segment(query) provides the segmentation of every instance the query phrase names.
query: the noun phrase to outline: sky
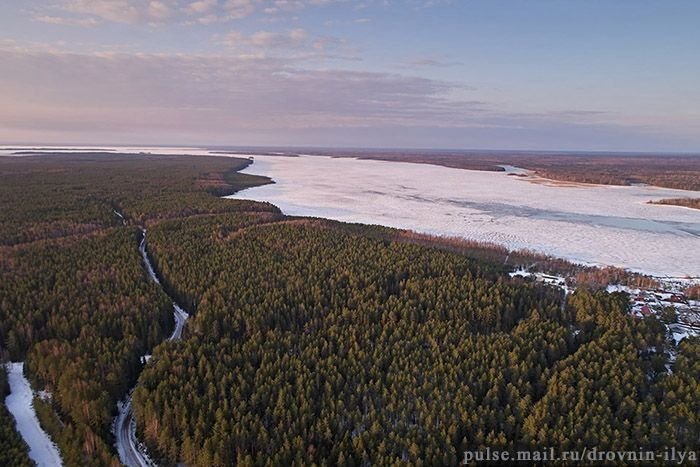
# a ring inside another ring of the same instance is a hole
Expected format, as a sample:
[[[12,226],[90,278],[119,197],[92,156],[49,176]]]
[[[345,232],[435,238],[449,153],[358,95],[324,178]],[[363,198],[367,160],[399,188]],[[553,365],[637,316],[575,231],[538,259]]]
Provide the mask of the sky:
[[[521,0],[389,1],[295,0],[0,0],[0,144],[123,144],[365,147],[700,152],[700,2],[693,0]]]

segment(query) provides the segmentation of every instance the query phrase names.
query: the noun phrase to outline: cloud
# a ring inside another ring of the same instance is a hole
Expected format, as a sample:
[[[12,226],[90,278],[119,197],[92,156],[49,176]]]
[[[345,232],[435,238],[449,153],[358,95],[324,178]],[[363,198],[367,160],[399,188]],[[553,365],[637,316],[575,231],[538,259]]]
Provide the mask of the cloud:
[[[276,31],[260,30],[249,35],[243,33],[239,31],[232,31],[221,37],[214,36],[214,41],[224,45],[238,56],[277,57],[284,57],[297,60],[326,59],[359,60],[354,50],[347,46],[346,42],[338,38],[327,36],[314,36],[301,27],[284,31]]]
[[[56,16],[46,15],[42,15],[34,18],[34,20],[40,22],[49,24],[73,26],[90,27],[98,26],[99,22],[96,18],[75,18]]]
[[[57,44],[30,44],[0,40],[0,103],[0,139],[19,141],[95,142],[118,141],[165,143],[184,142],[279,144],[320,144],[366,146],[430,145],[440,147],[510,146],[534,147],[544,141],[565,148],[588,148],[594,142],[601,148],[648,142],[656,147],[677,148],[697,146],[698,139],[676,125],[675,133],[653,121],[624,123],[628,117],[595,109],[576,109],[534,113],[503,111],[490,102],[454,96],[474,96],[479,92],[462,84],[395,73],[330,69],[308,69],[300,59],[283,57],[105,52],[77,53],[61,49]],[[280,38],[267,34],[242,35],[243,39],[264,48],[280,44]],[[292,30],[282,33],[284,39],[310,43],[315,39],[303,31]]]
[[[84,15],[83,18],[121,23],[135,23],[143,19],[148,17],[148,12],[149,6],[143,2],[136,2],[129,0],[71,0],[62,4],[59,9],[72,14]]]
[[[226,0],[223,6],[225,13],[223,20],[240,19],[251,15],[255,10],[257,2],[254,0]]]
[[[461,62],[445,60],[441,58],[435,57],[419,57],[403,61],[396,65],[397,67],[407,69],[423,68],[436,67],[447,67],[459,65],[464,64]]]
[[[209,12],[217,6],[217,0],[196,0],[198,1],[193,1],[185,6],[184,9],[187,12],[191,14],[203,14]]]
[[[41,131],[141,131],[145,133],[168,128],[174,131],[204,132],[255,131],[282,129],[415,124],[452,125],[465,120],[461,117],[481,112],[482,102],[456,102],[445,97],[455,85],[437,81],[394,74],[340,70],[311,70],[300,68],[297,62],[283,59],[250,58],[198,55],[105,53],[76,53],[37,49],[21,50],[0,47],[0,61],[6,71],[0,77],[0,121],[5,128]],[[279,40],[266,34],[246,39],[268,45]],[[300,31],[292,31],[287,34],[302,40],[305,35]]]
[[[227,34],[221,42],[230,47],[236,49],[252,49],[291,48],[297,48],[307,43],[309,35],[304,29],[294,29],[286,32],[280,32],[260,30],[250,35],[246,35],[238,31],[233,31]]]
[[[269,2],[268,1],[266,6],[263,11],[268,14],[274,14],[287,12],[300,10],[312,6],[320,6],[336,2],[337,0],[273,0]]]
[[[62,0],[40,10],[35,19],[39,21],[50,22],[57,24],[85,26],[107,22],[127,24],[159,24],[173,22],[193,22],[204,24],[229,21],[244,18],[253,14],[260,0],[102,0]]]
[[[130,24],[157,24],[171,22],[208,24],[218,22],[227,22],[246,18],[259,11],[269,15],[281,14],[314,6],[320,6],[335,0],[58,0],[38,10],[34,20],[65,25],[90,26],[103,22]]]
[[[165,20],[171,16],[173,12],[170,7],[161,1],[150,1],[148,5],[148,16],[153,19],[161,21]]]

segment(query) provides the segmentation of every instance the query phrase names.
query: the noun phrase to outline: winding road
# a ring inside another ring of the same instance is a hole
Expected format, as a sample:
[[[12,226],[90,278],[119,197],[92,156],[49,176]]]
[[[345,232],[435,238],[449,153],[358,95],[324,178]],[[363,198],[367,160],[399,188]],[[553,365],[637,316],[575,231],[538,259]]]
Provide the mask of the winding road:
[[[150,459],[143,444],[139,442],[136,436],[136,423],[134,419],[132,407],[132,389],[124,400],[118,403],[118,414],[115,419],[113,429],[116,439],[116,446],[120,461],[130,467],[149,467],[157,465],[154,461]],[[175,327],[168,340],[173,341],[181,338],[182,331],[189,314],[183,309],[171,298],[175,322]],[[139,247],[143,263],[147,270],[150,280],[163,287],[154,269],[146,248],[146,230],[141,229],[143,235]],[[123,219],[122,213],[114,212]],[[149,356],[143,356],[147,362]]]

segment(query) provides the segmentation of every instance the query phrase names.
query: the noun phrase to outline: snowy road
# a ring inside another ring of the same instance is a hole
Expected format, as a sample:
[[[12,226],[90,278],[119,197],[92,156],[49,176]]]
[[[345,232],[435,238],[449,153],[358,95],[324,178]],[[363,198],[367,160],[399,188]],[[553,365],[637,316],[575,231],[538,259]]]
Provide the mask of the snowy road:
[[[135,424],[131,404],[131,392],[124,401],[118,404],[119,413],[115,420],[115,428],[114,432],[116,439],[116,445],[120,461],[124,464],[131,467],[147,467],[156,465],[150,459],[136,438],[135,431]]]
[[[136,436],[136,424],[133,417],[132,402],[132,391],[124,400],[118,404],[118,415],[115,419],[113,431],[116,439],[116,446],[120,461],[130,467],[148,467],[157,465],[148,456],[143,445],[138,440]],[[175,321],[175,327],[168,340],[177,340],[181,338],[184,325],[190,315],[171,299]],[[143,262],[151,279],[158,285],[162,285],[154,269],[146,248],[146,231],[142,229],[143,237],[140,243],[139,248]]]
[[[58,449],[41,427],[33,407],[33,393],[28,381],[23,374],[23,362],[6,364],[11,393],[4,399],[8,409],[15,419],[17,424],[17,428],[22,437],[29,447],[29,456],[39,467],[48,466],[54,467],[63,465]]]

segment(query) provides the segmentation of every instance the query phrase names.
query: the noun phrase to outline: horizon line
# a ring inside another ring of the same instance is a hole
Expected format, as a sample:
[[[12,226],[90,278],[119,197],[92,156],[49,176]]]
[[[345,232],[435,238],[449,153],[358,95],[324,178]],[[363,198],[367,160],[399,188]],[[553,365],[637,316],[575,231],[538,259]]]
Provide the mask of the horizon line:
[[[108,148],[145,147],[156,148],[188,148],[204,150],[228,150],[232,151],[241,150],[267,150],[271,149],[292,151],[299,150],[388,151],[399,151],[422,152],[428,151],[441,152],[489,152],[499,154],[508,152],[524,154],[529,153],[565,154],[579,155],[584,154],[657,155],[669,155],[700,156],[700,150],[656,150],[652,151],[638,150],[607,150],[597,149],[593,150],[579,149],[520,149],[498,148],[470,148],[428,147],[407,147],[395,146],[391,147],[351,146],[280,145],[210,144],[186,144],[120,143],[116,144],[108,143],[59,143],[37,142],[33,143],[21,142],[12,142],[8,143],[0,142],[0,150],[7,150],[16,146],[22,149],[30,149],[42,146],[48,149],[55,148],[74,149],[87,148],[99,150],[101,145]]]

